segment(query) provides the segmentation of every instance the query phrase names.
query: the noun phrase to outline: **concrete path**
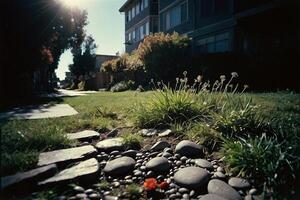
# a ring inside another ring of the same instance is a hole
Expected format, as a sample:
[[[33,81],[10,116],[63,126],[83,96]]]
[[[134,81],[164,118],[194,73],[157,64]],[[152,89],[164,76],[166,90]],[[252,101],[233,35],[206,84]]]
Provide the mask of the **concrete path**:
[[[66,97],[70,96],[68,97],[80,96],[84,96],[88,94],[97,93],[97,91],[82,91],[70,90],[60,89],[59,88],[58,93],[53,93],[49,94],[41,95],[41,97]]]
[[[45,105],[24,106],[26,107],[19,108],[15,108],[8,112],[0,113],[0,120],[3,119],[33,119],[52,118],[65,116],[69,116],[78,114],[78,113],[74,108],[67,104],[53,104],[55,105],[44,104]]]

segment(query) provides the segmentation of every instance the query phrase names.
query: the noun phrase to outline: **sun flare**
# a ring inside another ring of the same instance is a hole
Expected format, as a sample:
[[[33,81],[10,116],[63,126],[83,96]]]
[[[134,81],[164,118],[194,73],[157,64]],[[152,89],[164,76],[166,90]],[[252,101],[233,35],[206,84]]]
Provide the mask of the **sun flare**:
[[[64,6],[69,7],[76,7],[80,8],[83,7],[86,0],[59,0]]]

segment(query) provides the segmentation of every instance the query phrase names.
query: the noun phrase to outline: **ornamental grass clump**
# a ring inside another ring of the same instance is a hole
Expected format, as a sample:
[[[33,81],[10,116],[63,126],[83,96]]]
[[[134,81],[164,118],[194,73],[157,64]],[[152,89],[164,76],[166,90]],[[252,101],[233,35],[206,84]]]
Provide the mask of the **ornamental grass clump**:
[[[290,138],[284,141],[280,141],[277,136],[268,137],[264,134],[259,137],[250,137],[245,139],[241,138],[236,140],[231,140],[225,139],[222,146],[221,155],[224,156],[224,160],[229,166],[231,170],[240,176],[252,178],[259,187],[263,188],[264,193],[269,197],[265,198],[268,199],[272,196],[278,198],[278,195],[286,195],[284,196],[292,195],[295,190],[295,185],[297,169],[299,169],[300,163],[300,156],[296,153],[299,152],[299,147],[291,142],[295,140],[299,142],[299,138],[294,134],[294,138]],[[283,186],[289,186],[287,187],[281,187]]]
[[[210,105],[206,104],[198,104],[198,97],[197,93],[194,88],[190,88],[187,83],[186,72],[184,74],[184,78],[177,81],[175,88],[165,84],[162,82],[158,82],[156,86],[152,79],[151,83],[156,91],[150,101],[146,105],[144,104],[137,105],[133,108],[136,115],[136,123],[139,127],[150,128],[156,127],[157,128],[164,128],[169,127],[173,124],[177,123],[182,124],[184,123],[202,119],[209,116]]]

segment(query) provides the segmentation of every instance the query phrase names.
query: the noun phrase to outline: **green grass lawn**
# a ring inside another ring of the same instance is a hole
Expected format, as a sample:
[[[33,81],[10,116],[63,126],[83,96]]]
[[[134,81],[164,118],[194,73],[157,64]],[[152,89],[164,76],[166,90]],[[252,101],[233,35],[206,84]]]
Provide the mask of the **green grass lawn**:
[[[37,161],[37,156],[39,152],[57,149],[74,145],[63,136],[66,133],[73,132],[85,129],[93,129],[101,132],[114,127],[125,126],[134,126],[134,113],[132,109],[135,103],[143,103],[145,106],[151,98],[154,92],[143,92],[141,93],[128,91],[119,93],[101,92],[84,96],[63,98],[58,101],[61,103],[67,103],[74,107],[79,113],[78,115],[58,118],[33,120],[13,120],[0,122],[1,130],[1,176],[12,174],[19,170],[26,170],[34,167]],[[252,98],[254,104],[260,105],[258,112],[267,119],[272,121],[279,127],[283,127],[290,122],[299,130],[300,126],[300,94],[284,93],[267,93],[241,94],[244,96]]]

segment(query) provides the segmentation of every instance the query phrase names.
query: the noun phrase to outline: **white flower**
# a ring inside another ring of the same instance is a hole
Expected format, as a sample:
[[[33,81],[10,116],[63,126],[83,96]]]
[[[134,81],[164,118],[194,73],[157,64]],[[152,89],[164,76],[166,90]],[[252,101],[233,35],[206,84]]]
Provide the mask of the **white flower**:
[[[232,77],[236,78],[237,76],[238,78],[238,73],[237,72],[233,72],[231,73]]]

